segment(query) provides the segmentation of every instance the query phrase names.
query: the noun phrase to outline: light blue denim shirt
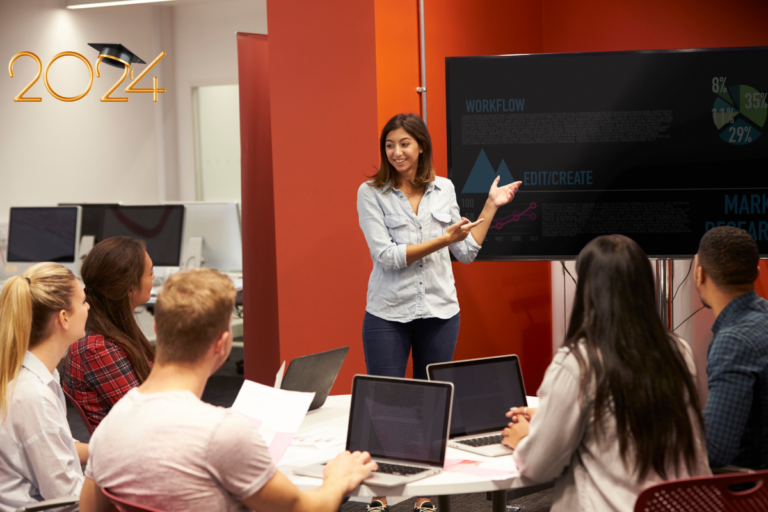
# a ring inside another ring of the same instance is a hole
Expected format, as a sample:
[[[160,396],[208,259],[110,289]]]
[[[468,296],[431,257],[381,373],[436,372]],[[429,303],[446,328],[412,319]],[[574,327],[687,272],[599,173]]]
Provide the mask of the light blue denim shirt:
[[[459,312],[459,308],[448,248],[441,249],[409,265],[406,264],[406,246],[425,242],[443,235],[448,227],[461,219],[453,183],[446,178],[436,177],[435,181],[428,183],[416,215],[405,195],[388,184],[378,189],[363,182],[358,191],[357,204],[360,226],[366,239],[373,263],[373,269],[369,280],[366,312],[389,321],[408,322],[416,319],[434,317],[444,319],[451,318]],[[470,235],[463,241],[450,245],[450,250],[460,262],[470,264],[481,248]]]

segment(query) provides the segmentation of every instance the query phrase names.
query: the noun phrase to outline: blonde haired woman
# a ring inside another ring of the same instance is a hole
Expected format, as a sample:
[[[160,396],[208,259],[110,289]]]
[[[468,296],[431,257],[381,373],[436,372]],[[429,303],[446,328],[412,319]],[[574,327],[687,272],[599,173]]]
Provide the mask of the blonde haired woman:
[[[38,501],[79,494],[84,480],[81,467],[88,459],[87,445],[73,440],[66,416],[66,407],[56,367],[71,344],[83,337],[89,308],[83,289],[70,271],[55,263],[42,263],[29,268],[23,275],[10,278],[0,293],[0,512],[10,512]]]

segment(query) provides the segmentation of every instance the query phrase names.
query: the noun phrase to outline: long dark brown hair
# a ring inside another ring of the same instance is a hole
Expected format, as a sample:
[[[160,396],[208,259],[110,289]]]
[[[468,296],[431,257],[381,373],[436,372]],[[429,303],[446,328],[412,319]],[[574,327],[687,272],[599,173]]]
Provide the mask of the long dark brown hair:
[[[433,156],[431,139],[425,123],[420,117],[414,114],[398,114],[390,119],[382,130],[380,138],[380,154],[381,162],[379,168],[374,176],[369,176],[374,180],[368,185],[376,187],[381,187],[385,185],[391,180],[391,185],[395,188],[400,187],[398,172],[390,166],[386,152],[386,138],[391,131],[402,128],[416,141],[422,151],[419,157],[419,163],[412,184],[413,188],[418,189],[427,183],[435,180],[435,171],[433,165]]]
[[[86,326],[87,330],[100,334],[118,344],[127,354],[139,381],[143,382],[150,373],[150,362],[154,361],[154,350],[138,326],[129,297],[129,292],[140,289],[141,281],[145,268],[145,243],[141,240],[125,237],[113,237],[96,244],[87,255],[81,267],[81,276],[86,288],[87,300],[91,306]]]
[[[615,415],[620,452],[624,462],[628,464],[628,448],[634,446],[636,454],[635,468],[641,480],[652,469],[666,480],[665,463],[671,458],[676,470],[682,458],[691,471],[696,460],[696,429],[689,415],[690,406],[695,412],[702,436],[704,431],[697,390],[675,337],[662,323],[655,307],[654,278],[649,260],[637,243],[620,234],[595,238],[580,253],[577,262],[578,281],[573,309],[564,346],[570,348],[581,370],[579,399],[586,403],[591,385],[595,386],[593,410],[597,434],[602,433],[602,415],[607,412]],[[581,342],[585,343],[587,360],[583,356],[579,346]]]

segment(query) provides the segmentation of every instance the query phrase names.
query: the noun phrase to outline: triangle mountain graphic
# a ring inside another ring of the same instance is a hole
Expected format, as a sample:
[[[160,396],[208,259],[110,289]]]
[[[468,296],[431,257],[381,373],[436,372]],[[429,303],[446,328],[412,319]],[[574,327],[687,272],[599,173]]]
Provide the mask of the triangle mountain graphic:
[[[489,192],[491,185],[498,175],[500,178],[498,185],[499,187],[515,182],[504,160],[502,160],[497,171],[494,170],[488,158],[483,149],[481,149],[480,153],[461,192],[464,193],[481,193],[486,194]]]

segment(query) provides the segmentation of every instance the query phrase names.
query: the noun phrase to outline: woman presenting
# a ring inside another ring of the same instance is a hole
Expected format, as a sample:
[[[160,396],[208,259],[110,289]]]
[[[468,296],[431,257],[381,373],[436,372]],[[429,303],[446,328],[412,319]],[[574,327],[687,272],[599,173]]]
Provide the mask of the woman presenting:
[[[460,314],[448,250],[462,263],[469,264],[475,259],[497,209],[513,200],[521,181],[498,188],[499,177],[490,185],[489,195],[479,219],[475,223],[461,217],[453,183],[449,180],[435,175],[430,136],[422,119],[414,114],[398,114],[383,127],[380,139],[381,165],[373,180],[363,183],[358,190],[357,204],[360,225],[371,253],[373,268],[369,281],[366,312],[363,323],[363,341],[368,375],[404,377],[409,354],[413,349],[413,377],[426,380],[426,367],[429,363],[451,361],[459,332]]]

